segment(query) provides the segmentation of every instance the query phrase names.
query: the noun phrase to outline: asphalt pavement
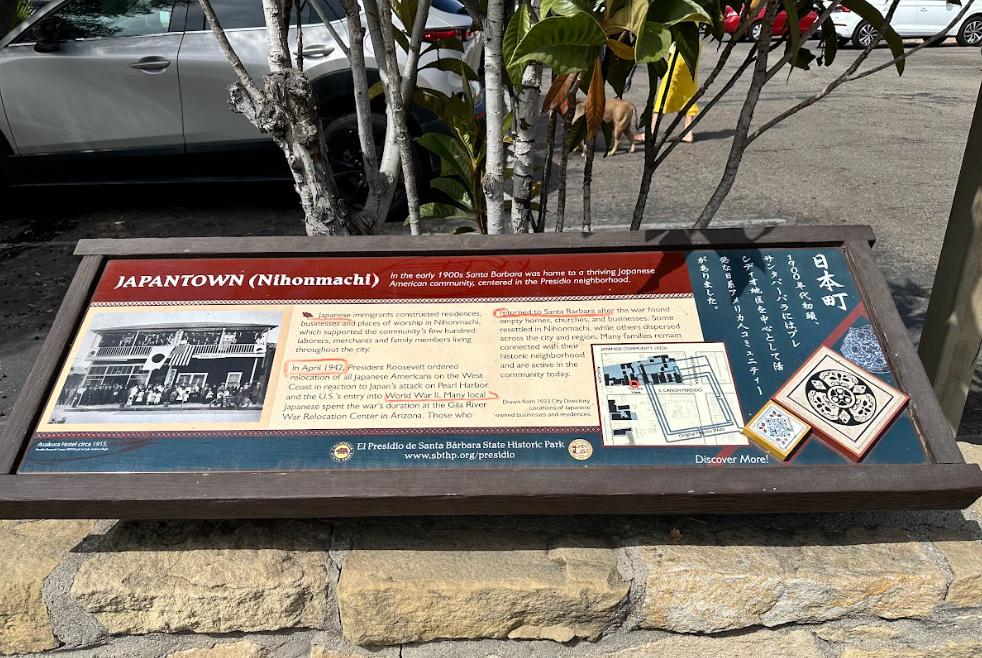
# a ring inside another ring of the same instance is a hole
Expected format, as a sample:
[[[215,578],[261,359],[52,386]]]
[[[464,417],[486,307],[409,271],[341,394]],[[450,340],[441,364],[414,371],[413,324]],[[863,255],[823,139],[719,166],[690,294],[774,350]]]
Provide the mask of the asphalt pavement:
[[[773,223],[830,225],[871,224],[877,236],[876,257],[894,292],[898,307],[916,339],[930,290],[982,74],[982,56],[977,48],[962,48],[951,42],[915,53],[901,77],[892,68],[841,87],[830,96],[771,130],[749,148],[734,187],[717,218],[729,225]],[[302,214],[290,184],[207,184],[35,189],[19,192],[0,211],[0,331],[5,338],[0,358],[0,412],[8,413],[38,351],[76,266],[71,252],[76,239],[96,237],[144,237],[302,234]],[[699,124],[694,144],[680,144],[656,175],[646,211],[646,228],[687,225],[698,215],[720,177],[746,87],[746,78]],[[643,165],[643,148],[630,155],[623,146],[620,153],[604,159],[598,149],[593,178],[593,230],[624,229],[629,224]],[[844,70],[858,51],[844,48],[833,65],[781,76],[765,87],[754,121],[758,124],[819,91]],[[566,227],[578,228],[581,208],[582,159],[573,157],[571,171]],[[647,95],[647,76],[639,70],[626,97],[641,108]],[[982,411],[968,413],[962,432],[982,434]],[[704,72],[716,63],[716,49],[707,45],[701,67]],[[889,60],[888,51],[882,48],[872,55],[869,66]],[[731,61],[740,62],[750,46],[741,43]],[[727,79],[735,64],[728,64],[719,81]],[[430,230],[438,232],[446,228],[432,223]],[[230,113],[229,121],[246,120]],[[405,230],[394,223],[389,232]]]

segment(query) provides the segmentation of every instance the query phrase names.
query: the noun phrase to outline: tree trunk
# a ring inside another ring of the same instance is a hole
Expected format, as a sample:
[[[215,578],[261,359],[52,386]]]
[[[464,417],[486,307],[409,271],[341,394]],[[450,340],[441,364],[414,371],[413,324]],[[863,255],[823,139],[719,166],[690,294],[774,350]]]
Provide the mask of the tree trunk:
[[[557,204],[557,215],[556,232],[562,232],[564,228],[567,185],[567,175],[569,159],[569,154],[572,149],[572,128],[576,105],[576,97],[582,73],[576,73],[568,92],[564,104],[559,107],[564,108],[562,149],[559,168]]]
[[[388,0],[382,0],[380,9],[381,33],[383,37],[385,66],[388,70],[390,86],[386,93],[387,109],[390,116],[389,125],[395,132],[402,168],[403,181],[407,197],[411,235],[420,235],[420,206],[415,173],[415,165],[412,153],[412,143],[406,120],[406,101],[403,95],[403,83],[396,57],[396,46],[392,22],[392,8]],[[417,18],[425,19],[429,6],[429,2],[420,2],[417,11]]]
[[[269,135],[285,154],[305,216],[305,228],[308,235],[350,235],[347,217],[336,188],[324,140],[315,96],[309,80],[302,72],[292,68],[280,8],[276,0],[262,0],[267,23],[270,73],[264,78],[264,88],[260,88],[249,75],[231,46],[208,0],[199,0],[210,26],[239,80],[229,90],[233,111],[241,113],[261,132]]]
[[[585,151],[583,194],[583,209],[582,230],[587,233],[591,232],[592,222],[591,210],[592,172],[595,155],[596,135],[591,139],[586,139]]]
[[[767,78],[767,62],[772,33],[772,29],[778,6],[778,0],[769,0],[762,24],[761,34],[756,47],[757,51],[754,71],[749,90],[738,120],[729,156],[720,181],[707,204],[693,226],[694,229],[706,228],[715,216],[733,185],[748,143],[747,139],[756,106],[759,100],[761,90]]]
[[[512,228],[514,233],[524,233],[532,231],[535,225],[531,206],[534,174],[536,132],[539,115],[540,89],[542,82],[542,63],[532,62],[525,67],[516,99],[515,113],[516,133],[513,147],[514,161],[513,167]],[[530,18],[533,25],[538,22],[538,12],[542,1],[534,0],[531,5]]]
[[[567,175],[569,159],[569,154],[573,146],[571,142],[574,111],[574,107],[570,106],[566,110],[563,123],[563,137],[558,176],[557,213],[556,232],[562,232],[564,227],[567,185]]]
[[[538,218],[534,228],[534,232],[543,232],[545,228],[547,217],[549,194],[549,184],[551,180],[551,175],[554,163],[555,135],[557,125],[557,121],[559,114],[557,110],[553,110],[550,115],[547,133],[547,140],[546,157],[539,196],[539,203]]]
[[[329,161],[320,123],[320,118],[312,87],[305,75],[294,69],[286,69],[266,76],[263,104],[257,104],[236,84],[230,88],[233,110],[242,113],[262,132],[270,135],[286,156],[305,215],[305,228],[308,235],[350,235],[349,229]]]
[[[503,132],[505,111],[504,102],[502,39],[504,30],[504,0],[488,0],[486,17],[483,23],[485,38],[486,132],[487,151],[485,172],[482,184],[486,200],[487,226],[489,234],[501,234],[510,232],[512,222],[504,216],[504,191],[503,187],[505,154]]]

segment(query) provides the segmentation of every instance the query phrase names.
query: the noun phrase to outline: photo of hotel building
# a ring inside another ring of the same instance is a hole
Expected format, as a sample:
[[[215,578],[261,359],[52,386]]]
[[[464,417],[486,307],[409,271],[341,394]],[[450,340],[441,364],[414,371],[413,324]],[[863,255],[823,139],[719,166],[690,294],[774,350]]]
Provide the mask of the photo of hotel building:
[[[128,318],[125,314],[108,315],[89,328],[57,399],[55,409],[60,412],[116,412],[114,422],[147,422],[147,413],[213,410],[248,408],[255,412],[262,408],[276,351],[279,325],[270,321],[270,312],[247,313],[200,312],[200,321],[167,322],[169,314],[141,313]],[[69,422],[101,422],[101,414],[85,413],[83,419]],[[177,319],[195,318],[194,312],[179,312]],[[129,411],[147,412],[140,415],[119,413]],[[54,417],[51,422],[65,422]]]

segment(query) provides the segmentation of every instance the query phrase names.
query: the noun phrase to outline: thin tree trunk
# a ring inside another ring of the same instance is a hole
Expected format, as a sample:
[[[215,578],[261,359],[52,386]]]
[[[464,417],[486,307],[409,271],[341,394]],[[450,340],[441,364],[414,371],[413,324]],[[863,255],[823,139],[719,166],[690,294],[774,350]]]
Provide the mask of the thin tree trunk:
[[[350,62],[353,80],[355,106],[363,165],[369,190],[364,209],[351,219],[361,234],[377,234],[384,222],[389,208],[396,183],[395,176],[386,176],[380,171],[377,148],[375,144],[371,105],[368,94],[369,88],[364,48],[365,29],[360,18],[360,8],[356,0],[340,0],[346,15],[346,25],[350,44],[346,46],[335,35],[335,40],[339,42]],[[328,17],[321,16],[322,20],[329,25]]]
[[[563,136],[558,178],[557,215],[556,232],[562,232],[564,228],[567,185],[567,174],[569,159],[569,154],[572,149],[572,128],[575,111],[575,100],[580,81],[581,73],[577,73],[570,87],[565,100],[565,111],[563,123]]]
[[[553,110],[550,115],[547,132],[547,140],[546,157],[541,185],[540,188],[538,217],[534,227],[534,232],[543,232],[546,224],[547,218],[549,194],[549,184],[551,180],[551,175],[554,163],[555,139],[555,134],[557,125],[557,121],[559,114],[557,110]]]
[[[503,132],[505,111],[504,100],[502,39],[504,30],[504,0],[487,0],[487,13],[483,22],[485,38],[486,130],[487,153],[484,177],[482,183],[486,201],[488,234],[501,234],[510,232],[511,222],[504,215],[504,174],[505,154]]]
[[[582,230],[587,233],[591,232],[592,221],[591,210],[591,200],[592,172],[594,159],[595,155],[596,135],[591,139],[587,139],[585,146],[584,178],[583,191],[583,209]]]
[[[657,113],[657,118],[653,127],[650,120],[645,120],[645,149],[644,166],[639,194],[632,219],[630,230],[634,231],[639,230],[642,221],[645,208],[655,167],[655,159],[658,150],[656,143],[658,132],[663,116],[668,94],[667,88],[671,83],[666,84],[666,90],[657,109],[653,107],[654,101],[657,97],[657,89],[661,82],[657,79],[651,79],[650,74],[653,68],[649,66],[649,94],[652,104],[652,111]],[[665,78],[670,82],[675,72],[679,55],[678,49],[676,47]]]
[[[729,156],[720,182],[699,217],[693,225],[694,229],[706,228],[715,216],[733,185],[747,145],[747,138],[755,109],[759,99],[761,89],[766,81],[767,73],[767,63],[772,33],[772,29],[778,6],[778,0],[769,0],[762,24],[761,34],[757,44],[755,68],[750,87],[738,120]]]
[[[379,13],[381,32],[384,44],[384,53],[385,65],[389,72],[391,86],[386,96],[387,108],[391,116],[390,124],[395,131],[396,142],[398,146],[402,167],[403,182],[406,193],[409,215],[410,233],[415,236],[420,234],[420,206],[416,180],[411,140],[406,120],[406,111],[402,87],[402,82],[396,57],[396,45],[393,31],[392,16],[392,8],[388,0],[381,0]],[[417,7],[417,16],[427,16],[429,2],[425,0]]]
[[[513,170],[512,215],[512,228],[514,233],[525,233],[533,230],[534,222],[531,205],[534,174],[535,148],[537,125],[540,112],[539,102],[542,79],[542,64],[538,62],[531,62],[524,69],[521,81],[521,86],[516,98],[515,114],[516,134],[513,146],[514,159]],[[541,0],[533,0],[530,12],[531,25],[537,23]]]
[[[570,107],[564,116],[563,129],[563,140],[559,168],[557,204],[557,215],[556,232],[562,232],[564,227],[567,186],[567,174],[569,159],[569,153],[572,147],[571,141],[573,118],[573,111]]]
[[[304,74],[292,67],[279,5],[275,0],[263,0],[269,43],[269,74],[264,79],[263,90],[252,80],[226,37],[209,0],[199,0],[210,26],[239,80],[229,88],[233,111],[241,113],[262,133],[269,134],[285,154],[305,216],[305,228],[308,235],[346,235],[350,233],[348,221],[335,184],[321,127],[319,114],[311,84]]]

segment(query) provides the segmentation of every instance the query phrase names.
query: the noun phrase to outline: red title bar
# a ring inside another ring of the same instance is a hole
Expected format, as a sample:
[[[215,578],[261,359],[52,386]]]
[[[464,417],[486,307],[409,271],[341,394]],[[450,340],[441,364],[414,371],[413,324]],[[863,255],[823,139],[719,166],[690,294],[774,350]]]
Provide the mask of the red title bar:
[[[419,299],[561,297],[692,293],[683,252],[648,252],[644,253],[440,257],[180,259],[160,260],[115,260],[108,263],[92,301],[124,303],[157,302],[258,301],[338,299],[403,300]]]

